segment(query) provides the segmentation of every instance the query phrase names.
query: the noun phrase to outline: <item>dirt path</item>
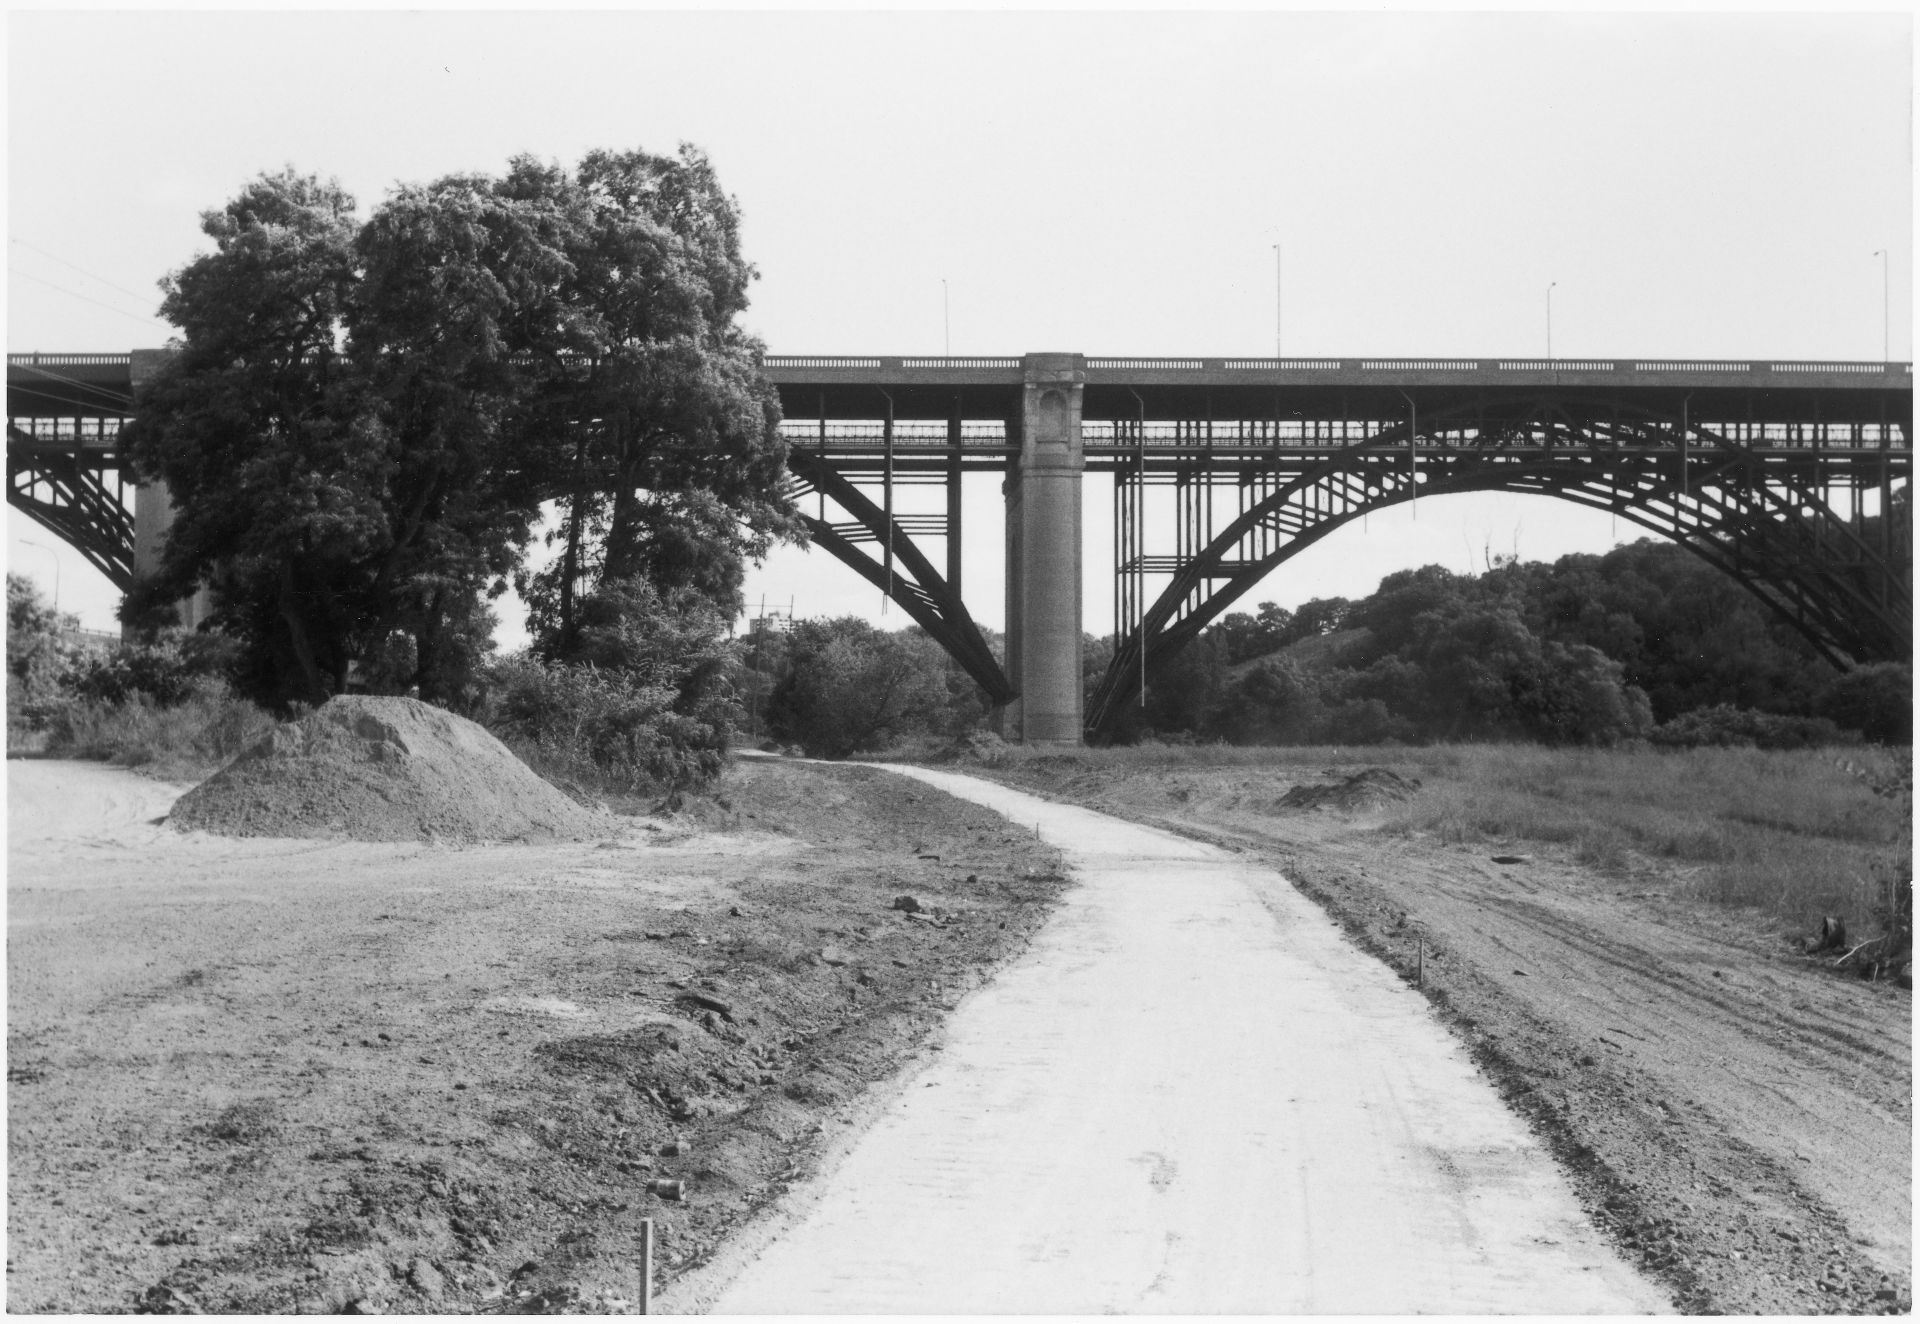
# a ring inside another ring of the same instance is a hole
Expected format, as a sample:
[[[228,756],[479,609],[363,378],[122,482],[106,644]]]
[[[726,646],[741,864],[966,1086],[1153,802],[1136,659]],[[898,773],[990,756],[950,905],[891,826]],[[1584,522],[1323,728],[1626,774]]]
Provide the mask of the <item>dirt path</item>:
[[[1093,1312],[1642,1313],[1668,1304],[1595,1235],[1557,1170],[1415,993],[1347,943],[1316,908],[1255,865],[1224,851],[950,773],[900,771],[1000,811],[1065,851],[1081,883],[1026,954],[956,1012],[939,1058],[911,1081],[756,1258],[714,1294],[693,1281],[667,1305],[737,1312]]]
[[[1040,927],[1063,883],[1049,873],[1047,852],[985,810],[870,769],[767,763],[730,771],[712,824],[629,819],[606,840],[575,845],[462,847],[208,837],[155,824],[181,790],[102,766],[21,759],[8,763],[8,1310],[13,1313],[616,1310],[633,1298],[639,1219],[656,1221],[662,1282],[698,1265],[745,1219],[807,1173],[868,1082],[887,1079],[936,1031],[949,1006]],[[924,905],[917,918],[891,907],[903,893]]]
[[[1425,993],[1515,1109],[1555,1151],[1599,1227],[1691,1310],[1757,1314],[1895,1311],[1910,1308],[1912,1244],[1912,1055],[1910,994],[1842,977],[1800,958],[1754,920],[1681,900],[1657,871],[1629,880],[1600,874],[1555,845],[1454,846],[1376,831],[1376,814],[1274,812],[1272,804],[1287,784],[1249,768],[1180,771],[1099,770],[1053,779],[1057,792],[1141,822],[1159,823],[1272,863],[1323,906],[1357,942],[1410,984],[1422,968]]]

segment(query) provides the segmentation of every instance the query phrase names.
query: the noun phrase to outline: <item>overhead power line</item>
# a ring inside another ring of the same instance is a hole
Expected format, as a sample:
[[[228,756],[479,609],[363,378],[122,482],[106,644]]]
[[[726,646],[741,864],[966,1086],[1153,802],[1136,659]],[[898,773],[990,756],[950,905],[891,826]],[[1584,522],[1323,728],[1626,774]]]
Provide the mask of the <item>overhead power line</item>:
[[[149,294],[142,294],[130,290],[73,263],[43,247],[15,236],[10,236],[10,242],[26,247],[76,272],[138,300],[145,305],[158,310],[158,305]]]
[[[27,279],[116,313],[124,317],[148,323],[165,326],[169,325],[158,318],[133,313],[32,274],[10,266],[9,274]]]
[[[49,379],[78,389],[99,397],[115,409],[129,403],[125,393],[94,385],[34,363],[10,364],[10,371],[17,370],[35,373]],[[80,403],[69,399],[65,403]],[[49,395],[50,400],[61,398]]]

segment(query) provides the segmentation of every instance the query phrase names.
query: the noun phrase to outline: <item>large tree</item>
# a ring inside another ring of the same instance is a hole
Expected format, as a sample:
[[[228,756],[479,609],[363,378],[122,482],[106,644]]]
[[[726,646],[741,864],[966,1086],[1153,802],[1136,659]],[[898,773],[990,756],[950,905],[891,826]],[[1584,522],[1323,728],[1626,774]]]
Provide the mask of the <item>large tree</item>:
[[[339,185],[290,171],[263,176],[202,224],[216,247],[167,279],[164,312],[181,330],[174,358],[145,393],[128,441],[138,473],[166,480],[179,509],[161,575],[144,596],[178,597],[205,583],[216,589],[216,624],[245,641],[249,688],[266,698],[318,701],[344,688],[354,665],[370,687],[455,699],[491,629],[484,600],[516,574],[542,499],[562,498],[564,555],[551,573],[524,581],[548,652],[563,654],[578,644],[577,589],[638,579],[697,591],[726,607],[737,597],[741,562],[799,527],[778,491],[783,462],[776,396],[759,371],[759,346],[736,327],[753,271],[739,253],[737,209],[695,149],[672,158],[593,152],[575,172],[521,157],[500,177],[460,175],[397,190],[363,226]]]
[[[544,652],[569,657],[577,646],[579,592],[640,577],[666,589],[693,588],[731,612],[738,609],[742,562],[763,554],[774,539],[800,537],[798,517],[777,493],[784,469],[777,396],[758,368],[759,345],[736,327],[754,272],[741,253],[737,210],[702,153],[683,145],[676,157],[594,151],[571,179],[537,175],[522,161],[512,177],[529,196],[543,193],[568,197],[568,253],[574,272],[562,291],[572,356],[547,386],[551,428],[567,440],[564,517],[554,537],[563,550],[546,572],[522,580]]]

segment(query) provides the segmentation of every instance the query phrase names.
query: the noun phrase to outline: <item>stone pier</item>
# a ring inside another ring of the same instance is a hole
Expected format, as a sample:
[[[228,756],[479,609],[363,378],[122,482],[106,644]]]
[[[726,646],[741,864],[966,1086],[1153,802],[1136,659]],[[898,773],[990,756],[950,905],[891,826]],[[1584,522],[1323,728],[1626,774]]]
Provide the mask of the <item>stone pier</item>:
[[[1086,379],[1084,359],[1075,354],[1053,353],[1024,356],[1019,459],[1006,480],[1007,582],[1007,672],[1016,694],[1005,715],[1005,737],[1028,745],[1077,746],[1083,739],[1081,490],[1085,463],[1081,432],[1083,395]]]

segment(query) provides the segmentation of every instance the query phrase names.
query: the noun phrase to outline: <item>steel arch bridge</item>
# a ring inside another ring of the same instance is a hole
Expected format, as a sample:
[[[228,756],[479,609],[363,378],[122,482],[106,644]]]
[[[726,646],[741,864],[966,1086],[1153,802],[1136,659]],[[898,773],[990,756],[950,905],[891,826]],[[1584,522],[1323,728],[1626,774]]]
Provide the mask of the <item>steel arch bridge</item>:
[[[1021,357],[934,358],[769,356],[764,367],[783,399],[792,494],[815,543],[883,591],[945,648],[1006,714],[1009,735],[1046,744],[1110,737],[1130,694],[1271,570],[1359,515],[1418,498],[1494,490],[1541,494],[1604,510],[1674,540],[1734,577],[1838,665],[1912,655],[1910,518],[1912,386],[1911,364],[1785,361],[1098,358],[1038,353]],[[137,519],[129,509],[117,435],[160,352],[9,356],[8,500],[74,546],[124,590],[157,555],[169,509],[142,493]],[[1082,710],[1080,493],[1086,471],[1113,476],[1115,658]],[[1007,507],[1007,644],[1004,662],[988,644],[961,593],[966,472],[1000,475]]]
[[[1879,488],[1882,510],[1897,508],[1890,485],[1909,463],[1880,425],[1776,425],[1739,421],[1702,424],[1680,417],[1575,388],[1442,403],[1424,415],[1409,401],[1405,420],[1372,422],[1363,440],[1337,447],[1236,445],[1157,472],[1140,444],[1116,474],[1116,618],[1128,623],[1113,664],[1088,702],[1087,728],[1095,737],[1111,733],[1129,696],[1150,676],[1271,571],[1333,531],[1370,512],[1426,497],[1498,491],[1550,496],[1605,511],[1673,540],[1735,578],[1835,664],[1909,655],[1912,629],[1910,528],[1898,520],[1860,516],[1865,489]],[[1147,539],[1168,529],[1142,515],[1144,491],[1156,482],[1174,488],[1173,551],[1156,555]],[[1223,521],[1211,489],[1230,489],[1233,509]],[[1156,574],[1163,581],[1150,597],[1146,580]],[[1836,492],[1852,510],[1835,509]]]

